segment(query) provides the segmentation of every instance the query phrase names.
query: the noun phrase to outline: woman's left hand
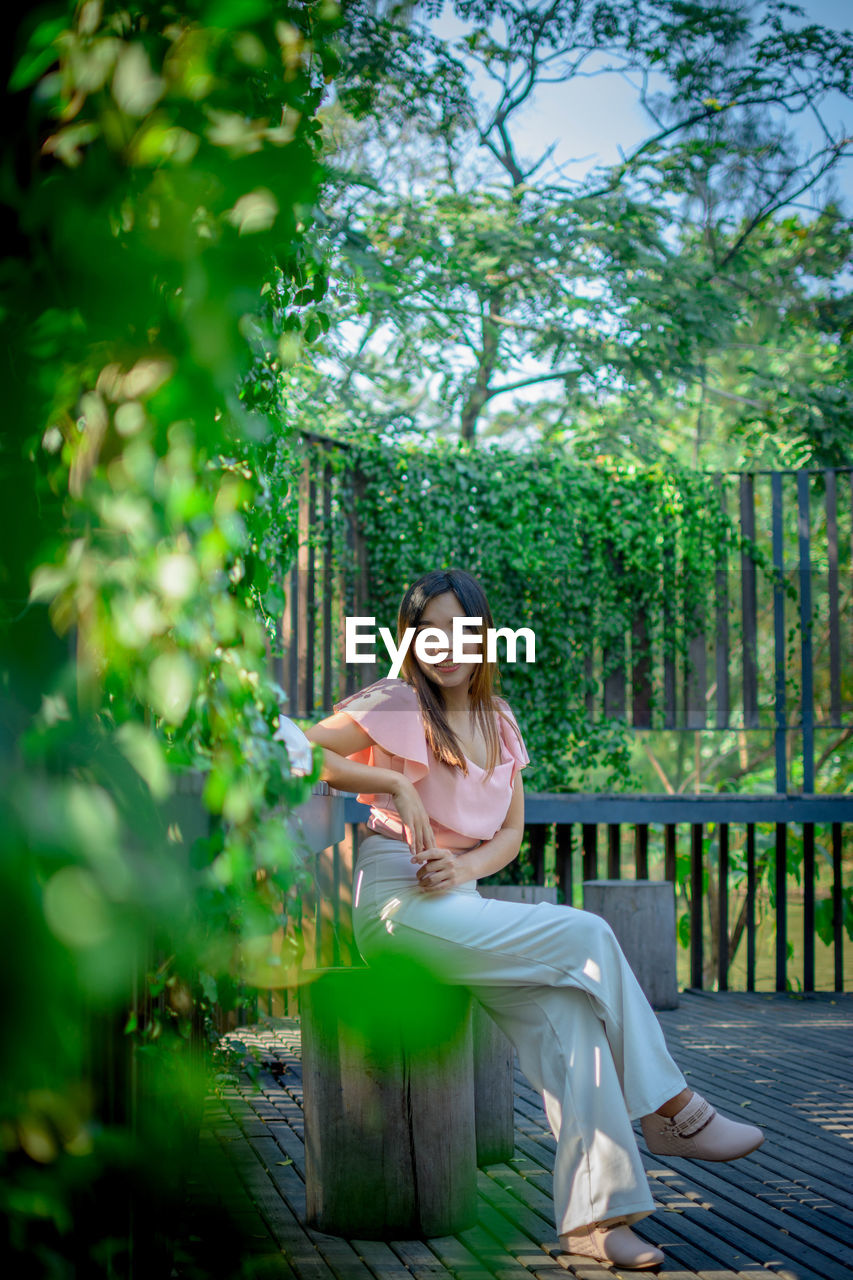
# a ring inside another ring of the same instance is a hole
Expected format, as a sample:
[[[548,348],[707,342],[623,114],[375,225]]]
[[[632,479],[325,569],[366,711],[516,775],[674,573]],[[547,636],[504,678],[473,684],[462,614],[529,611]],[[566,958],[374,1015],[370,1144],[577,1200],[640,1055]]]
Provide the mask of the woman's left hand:
[[[413,861],[421,862],[417,875],[421,888],[430,892],[446,891],[464,883],[466,879],[458,855],[450,849],[439,847],[425,848]]]

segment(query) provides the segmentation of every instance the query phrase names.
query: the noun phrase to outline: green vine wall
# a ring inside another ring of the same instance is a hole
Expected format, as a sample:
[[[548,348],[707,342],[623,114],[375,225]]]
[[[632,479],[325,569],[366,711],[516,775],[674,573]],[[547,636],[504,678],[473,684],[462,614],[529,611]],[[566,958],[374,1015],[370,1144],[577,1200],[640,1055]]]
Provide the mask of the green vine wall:
[[[654,657],[656,671],[665,650],[685,669],[689,641],[707,607],[708,573],[725,547],[731,554],[740,552],[740,533],[718,504],[708,477],[692,472],[634,469],[603,459],[596,466],[580,469],[546,448],[522,456],[497,447],[472,448],[442,443],[393,448],[369,443],[348,450],[340,504],[342,512],[354,505],[367,546],[369,609],[379,624],[394,626],[397,603],[407,584],[429,568],[457,566],[475,573],[486,587],[497,626],[532,627],[537,637],[536,664],[502,663],[501,688],[519,716],[534,764],[525,776],[530,789],[540,791],[631,789],[630,736],[626,721],[601,714],[601,680],[621,662]],[[661,723],[662,692],[659,679],[651,688],[653,722]],[[643,638],[629,639],[637,618],[643,619]],[[588,659],[596,653],[596,673],[591,676]],[[677,628],[667,628],[667,616],[680,620]]]

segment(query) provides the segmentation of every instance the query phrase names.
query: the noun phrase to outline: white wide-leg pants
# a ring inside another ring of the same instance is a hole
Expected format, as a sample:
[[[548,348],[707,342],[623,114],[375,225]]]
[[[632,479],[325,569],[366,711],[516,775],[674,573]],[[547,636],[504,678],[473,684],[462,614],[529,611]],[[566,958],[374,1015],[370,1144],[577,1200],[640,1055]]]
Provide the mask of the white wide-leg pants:
[[[516,1047],[522,1072],[541,1095],[557,1146],[554,1173],[555,1221],[558,1235],[604,1219],[623,1217],[630,1223],[652,1212],[654,1207],[631,1124],[686,1088],[686,1080],[668,1053],[661,1028],[607,922],[592,914],[565,906],[524,904],[481,898],[473,881],[449,892],[431,894],[420,889],[408,844],[378,834],[361,841],[355,872],[353,919],[356,942],[366,962],[399,954],[425,962],[443,980],[468,986]]]

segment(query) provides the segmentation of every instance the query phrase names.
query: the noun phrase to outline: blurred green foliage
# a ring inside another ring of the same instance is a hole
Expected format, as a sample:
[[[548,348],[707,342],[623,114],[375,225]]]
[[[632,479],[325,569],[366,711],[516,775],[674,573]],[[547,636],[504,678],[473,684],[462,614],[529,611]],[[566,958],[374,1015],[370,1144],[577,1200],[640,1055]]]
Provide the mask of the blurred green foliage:
[[[156,1276],[169,1262],[167,1207],[178,1193],[205,1086],[201,1038],[210,1005],[238,1002],[243,985],[284,986],[305,874],[284,818],[312,781],[292,775],[285,749],[272,738],[285,695],[269,678],[262,616],[280,608],[278,581],[295,548],[290,480],[296,469],[280,370],[315,330],[326,277],[305,239],[320,181],[318,102],[337,65],[333,44],[340,17],[333,0],[293,5],[265,0],[114,3],[88,0],[23,12],[10,44],[9,129],[1,170],[4,228],[0,301],[7,399],[2,448],[0,619],[0,896],[4,941],[0,1127],[5,1250],[32,1276]]]

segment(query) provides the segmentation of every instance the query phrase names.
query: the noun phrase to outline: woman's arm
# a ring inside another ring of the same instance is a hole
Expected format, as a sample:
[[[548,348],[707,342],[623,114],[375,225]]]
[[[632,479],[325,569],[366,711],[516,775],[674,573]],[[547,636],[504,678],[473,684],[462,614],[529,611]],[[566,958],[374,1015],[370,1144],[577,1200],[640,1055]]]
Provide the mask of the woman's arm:
[[[518,855],[524,832],[524,797],[522,777],[520,771],[516,776],[509,808],[502,827],[490,840],[469,851],[457,852],[441,848],[427,849],[419,860],[423,863],[417,874],[423,888],[430,891],[441,891],[469,881],[487,877],[504,867]]]
[[[345,758],[375,744],[365,730],[344,712],[338,712],[305,731],[308,739],[322,747],[325,761],[319,778],[339,790],[357,793],[390,795],[405,827],[410,834],[409,843],[414,855],[436,844],[425,807],[412,782],[398,771],[365,764]]]

